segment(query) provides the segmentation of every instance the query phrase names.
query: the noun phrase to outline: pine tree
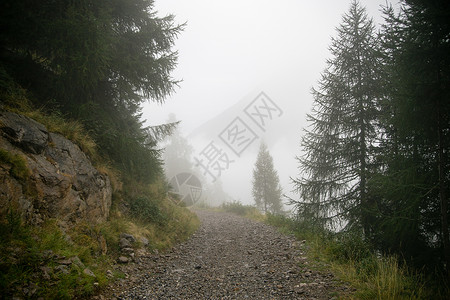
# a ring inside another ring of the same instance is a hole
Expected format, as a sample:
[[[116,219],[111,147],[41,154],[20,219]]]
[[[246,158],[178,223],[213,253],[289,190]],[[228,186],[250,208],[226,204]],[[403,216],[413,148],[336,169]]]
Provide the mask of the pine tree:
[[[382,145],[384,156],[384,172],[376,184],[377,196],[380,200],[380,209],[383,217],[378,223],[379,229],[377,243],[383,250],[399,252],[404,258],[420,266],[450,265],[450,252],[448,192],[450,168],[448,153],[450,149],[450,43],[450,4],[446,1],[403,1],[400,13],[396,15],[391,7],[385,8],[386,24],[382,31],[384,49],[389,80],[390,97],[383,109],[382,125],[384,130],[385,140]],[[435,255],[435,250],[440,248],[442,255]]]
[[[252,194],[258,208],[265,213],[269,213],[278,214],[282,212],[281,195],[282,193],[278,175],[273,164],[273,159],[269,152],[265,143],[261,143],[259,151],[253,172],[253,185]]]
[[[59,1],[44,0],[37,2],[30,0],[3,0],[0,5],[0,24],[2,31],[0,38],[0,63],[22,83],[38,89],[37,85],[44,85],[39,91],[40,100],[45,101],[52,97],[67,109],[74,110],[74,106],[92,102],[107,105],[126,104],[129,109],[147,100],[161,101],[172,91],[177,82],[169,75],[176,65],[177,53],[171,49],[183,26],[174,25],[174,16],[156,17],[153,0],[119,0],[115,1],[99,0]]]
[[[302,140],[304,155],[297,158],[300,164],[301,177],[294,180],[294,184],[300,195],[300,200],[294,201],[298,209],[299,217],[325,225],[337,225],[336,222],[344,222],[348,228],[361,228],[368,235],[371,230],[371,216],[374,204],[372,199],[368,196],[367,183],[376,167],[373,159],[377,136],[376,131],[377,127],[378,103],[381,97],[380,78],[381,62],[379,58],[379,41],[375,34],[374,22],[369,19],[364,8],[357,1],[353,1],[348,13],[343,16],[342,24],[337,28],[337,38],[333,38],[330,49],[332,56],[327,62],[327,68],[323,73],[317,89],[313,89],[314,104],[312,113],[307,116],[310,125]]]
[[[160,152],[155,148],[162,135],[167,134],[174,128],[173,124],[145,128],[141,118],[141,105],[147,101],[162,102],[174,89],[178,82],[170,76],[176,65],[178,52],[171,50],[176,38],[184,26],[174,24],[174,15],[159,17],[154,13],[154,0],[95,0],[61,1],[4,0],[0,2],[0,73],[6,73],[33,95],[36,106],[51,108],[68,117],[82,121],[95,139],[100,153],[107,158],[127,177],[133,177],[138,180],[150,181],[161,172]]]
[[[167,144],[164,148],[164,154],[163,156],[165,164],[165,174],[169,179],[178,174],[183,172],[196,173],[194,171],[192,159],[193,148],[183,136],[179,127],[167,138]],[[170,114],[167,123],[175,123],[179,125],[174,114]],[[198,174],[195,174],[198,178]]]

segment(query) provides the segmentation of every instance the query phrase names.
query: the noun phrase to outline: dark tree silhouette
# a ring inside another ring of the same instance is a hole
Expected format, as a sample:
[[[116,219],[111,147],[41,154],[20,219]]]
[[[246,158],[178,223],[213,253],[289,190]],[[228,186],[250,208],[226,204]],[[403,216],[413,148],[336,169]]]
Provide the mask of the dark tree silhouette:
[[[170,75],[176,65],[177,54],[172,47],[183,26],[174,25],[174,16],[157,17],[154,11],[154,0],[119,0],[115,1],[99,0],[59,1],[5,0],[0,2],[0,79],[11,77],[31,94],[36,106],[51,108],[71,118],[82,121],[98,144],[99,152],[108,158],[122,173],[141,181],[149,181],[161,172],[160,152],[156,150],[156,143],[173,129],[173,125],[145,127],[141,119],[141,105],[146,101],[163,102],[178,83]],[[5,87],[1,81],[0,87]]]

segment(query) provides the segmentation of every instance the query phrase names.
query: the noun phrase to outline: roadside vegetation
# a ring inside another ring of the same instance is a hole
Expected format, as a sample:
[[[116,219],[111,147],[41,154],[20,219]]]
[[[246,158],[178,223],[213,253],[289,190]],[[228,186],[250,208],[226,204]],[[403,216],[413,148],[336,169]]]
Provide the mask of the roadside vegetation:
[[[432,277],[426,277],[418,271],[411,268],[399,257],[379,254],[365,241],[359,235],[350,233],[338,233],[324,230],[305,223],[299,222],[294,219],[278,215],[266,215],[265,222],[278,228],[285,233],[294,235],[300,241],[306,241],[307,255],[318,269],[329,270],[344,283],[349,285],[354,291],[351,295],[345,295],[345,298],[360,299],[447,299],[450,290],[448,286]]]
[[[329,262],[330,266],[356,287],[355,298],[406,299],[449,299],[450,267],[449,201],[448,194],[450,167],[448,156],[450,146],[449,95],[450,55],[449,24],[450,5],[448,1],[417,1],[403,0],[395,4],[386,3],[382,8],[384,22],[379,29],[367,13],[362,1],[353,0],[336,30],[336,34],[331,40],[326,67],[312,91],[313,103],[301,141],[301,155],[297,157],[299,174],[292,179],[296,196],[289,201],[295,209],[295,222],[274,218],[270,220],[310,239],[310,255]]]
[[[142,214],[124,213],[117,208],[119,202],[128,200],[115,197],[115,208],[112,210],[109,221],[95,226],[84,223],[79,224],[68,232],[64,232],[58,225],[58,220],[52,219],[46,220],[42,226],[30,226],[23,224],[21,218],[16,212],[12,211],[0,222],[0,255],[2,259],[0,263],[0,292],[3,296],[12,295],[20,295],[26,298],[63,299],[92,295],[100,289],[106,287],[109,282],[124,277],[121,273],[112,268],[120,254],[119,237],[122,232],[133,235],[139,241],[133,244],[133,248],[143,248],[148,251],[163,250],[186,239],[197,229],[199,222],[195,215],[183,208],[177,206],[167,199],[147,198],[148,204],[144,205]],[[141,238],[146,238],[150,243],[145,247],[139,242]],[[147,218],[157,214],[159,219]],[[155,195],[145,194],[151,197]]]
[[[294,235],[298,241],[305,241],[306,248],[306,254],[310,262],[319,270],[330,271],[344,284],[348,285],[353,290],[352,294],[340,295],[338,296],[347,299],[446,299],[450,292],[449,287],[431,277],[427,278],[419,272],[409,268],[401,258],[394,256],[386,256],[378,254],[371,246],[358,235],[349,233],[338,233],[324,230],[321,228],[297,221],[293,218],[281,215],[268,214],[264,215],[254,206],[236,202],[225,203],[218,209],[258,221],[262,221],[278,228],[282,233]]]
[[[123,274],[114,270],[113,266],[120,254],[119,239],[121,232],[133,235],[138,241],[132,246],[136,249],[144,247],[139,239],[144,238],[150,242],[144,249],[150,252],[157,250],[164,250],[188,238],[200,226],[197,217],[187,209],[176,205],[167,197],[168,185],[165,179],[161,177],[152,183],[143,183],[132,179],[124,180],[119,171],[98,154],[95,143],[80,123],[75,121],[68,121],[58,114],[46,115],[41,110],[33,109],[27,98],[15,98],[14,107],[4,105],[3,109],[21,113],[38,121],[54,132],[60,133],[80,146],[93,160],[94,165],[102,172],[107,174],[111,180],[113,188],[113,198],[109,221],[95,226],[83,222],[66,233],[58,224],[58,220],[48,218],[41,227],[24,224],[18,212],[12,207],[0,222],[0,291],[3,296],[20,295],[26,298],[67,299],[92,295],[106,286],[112,280],[122,278]],[[23,158],[18,155],[13,155],[4,149],[0,149],[0,163],[10,165],[10,174],[21,182],[26,190],[30,173]]]
[[[257,207],[250,205],[243,205],[241,202],[237,201],[234,201],[230,202],[226,202],[221,205],[219,209],[223,211],[232,213],[248,218],[258,221],[262,221],[266,218],[265,217]]]
[[[154,10],[153,1],[142,0],[130,1],[89,1],[85,3],[42,1],[38,5],[29,1],[6,1],[0,4],[0,21],[2,29],[0,40],[0,110],[6,110],[27,116],[44,125],[49,131],[61,134],[79,146],[101,173],[108,175],[113,187],[112,204],[108,221],[98,225],[80,223],[66,231],[56,219],[46,219],[42,225],[36,226],[25,224],[16,208],[12,207],[0,217],[0,298],[51,299],[69,299],[92,296],[111,282],[124,276],[113,267],[121,254],[120,235],[126,232],[137,239],[132,244],[133,250],[142,249],[148,251],[163,250],[186,239],[198,228],[199,222],[195,215],[185,208],[175,205],[167,195],[168,185],[162,167],[161,151],[157,145],[166,136],[172,132],[176,124],[163,124],[159,126],[145,126],[141,113],[142,104],[148,101],[163,103],[166,96],[173,92],[178,82],[170,76],[176,65],[177,53],[171,49],[183,26],[175,24],[173,15],[158,17]],[[23,158],[0,148],[0,162],[27,192],[30,173]]]

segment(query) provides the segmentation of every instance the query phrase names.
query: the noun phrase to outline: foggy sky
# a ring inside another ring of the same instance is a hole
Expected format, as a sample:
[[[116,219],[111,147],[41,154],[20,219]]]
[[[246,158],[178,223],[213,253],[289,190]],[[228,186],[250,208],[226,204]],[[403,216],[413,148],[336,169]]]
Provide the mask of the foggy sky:
[[[235,198],[245,203],[251,203],[251,173],[260,141],[270,139],[268,144],[285,193],[290,191],[289,176],[297,177],[297,164],[294,157],[300,153],[299,145],[302,128],[306,125],[305,118],[312,104],[311,88],[316,85],[330,55],[328,49],[332,37],[336,36],[335,28],[341,23],[342,16],[350,8],[350,0],[321,0],[317,1],[285,0],[240,0],[219,1],[211,0],[156,0],[155,7],[159,16],[174,14],[178,23],[188,23],[176,42],[175,49],[179,51],[179,60],[173,78],[184,80],[174,94],[167,98],[164,105],[147,104],[144,109],[144,117],[150,125],[164,123],[170,113],[174,113],[181,122],[183,134],[191,136],[197,153],[226,127],[233,118],[241,113],[242,105],[250,102],[261,92],[265,92],[283,111],[281,118],[266,132],[258,132],[258,139],[222,177],[225,189]],[[385,0],[360,1],[377,25],[382,21],[379,5],[385,5]]]

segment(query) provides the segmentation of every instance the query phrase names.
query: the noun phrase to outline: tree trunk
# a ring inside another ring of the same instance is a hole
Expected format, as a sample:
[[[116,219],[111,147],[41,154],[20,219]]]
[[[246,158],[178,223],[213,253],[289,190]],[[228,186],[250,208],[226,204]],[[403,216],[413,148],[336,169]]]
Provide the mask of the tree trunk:
[[[444,127],[449,125],[444,123],[441,109],[445,86],[442,82],[441,69],[441,64],[439,60],[436,65],[436,69],[437,91],[438,91],[437,100],[438,146],[438,161],[439,183],[439,194],[441,213],[441,221],[442,241],[448,282],[450,282],[450,243],[448,217],[448,200],[446,196],[446,183],[445,185],[446,177],[446,157],[443,133]],[[439,43],[436,37],[433,42],[435,49],[439,49]]]
[[[450,279],[450,239],[449,234],[448,213],[448,200],[446,194],[445,187],[446,189],[445,180],[446,168],[444,148],[443,141],[443,131],[441,125],[442,117],[439,109],[438,111],[438,127],[439,133],[438,144],[439,142],[438,149],[439,152],[438,157],[439,185],[439,194],[441,210],[441,222],[442,238],[444,254],[444,257],[446,265],[446,270],[449,281]]]
[[[366,188],[367,182],[366,174],[367,164],[366,160],[367,158],[366,135],[366,126],[365,122],[366,116],[366,112],[365,108],[362,88],[363,82],[363,73],[361,64],[362,58],[360,54],[361,50],[360,51],[360,44],[358,47],[358,64],[357,68],[358,76],[357,89],[356,93],[358,102],[358,124],[360,132],[359,147],[360,151],[359,162],[360,167],[359,172],[359,178],[360,182],[359,184],[360,190],[359,201],[360,221],[362,225],[365,236],[368,236],[369,232],[370,224],[368,210],[369,210],[367,198]]]

